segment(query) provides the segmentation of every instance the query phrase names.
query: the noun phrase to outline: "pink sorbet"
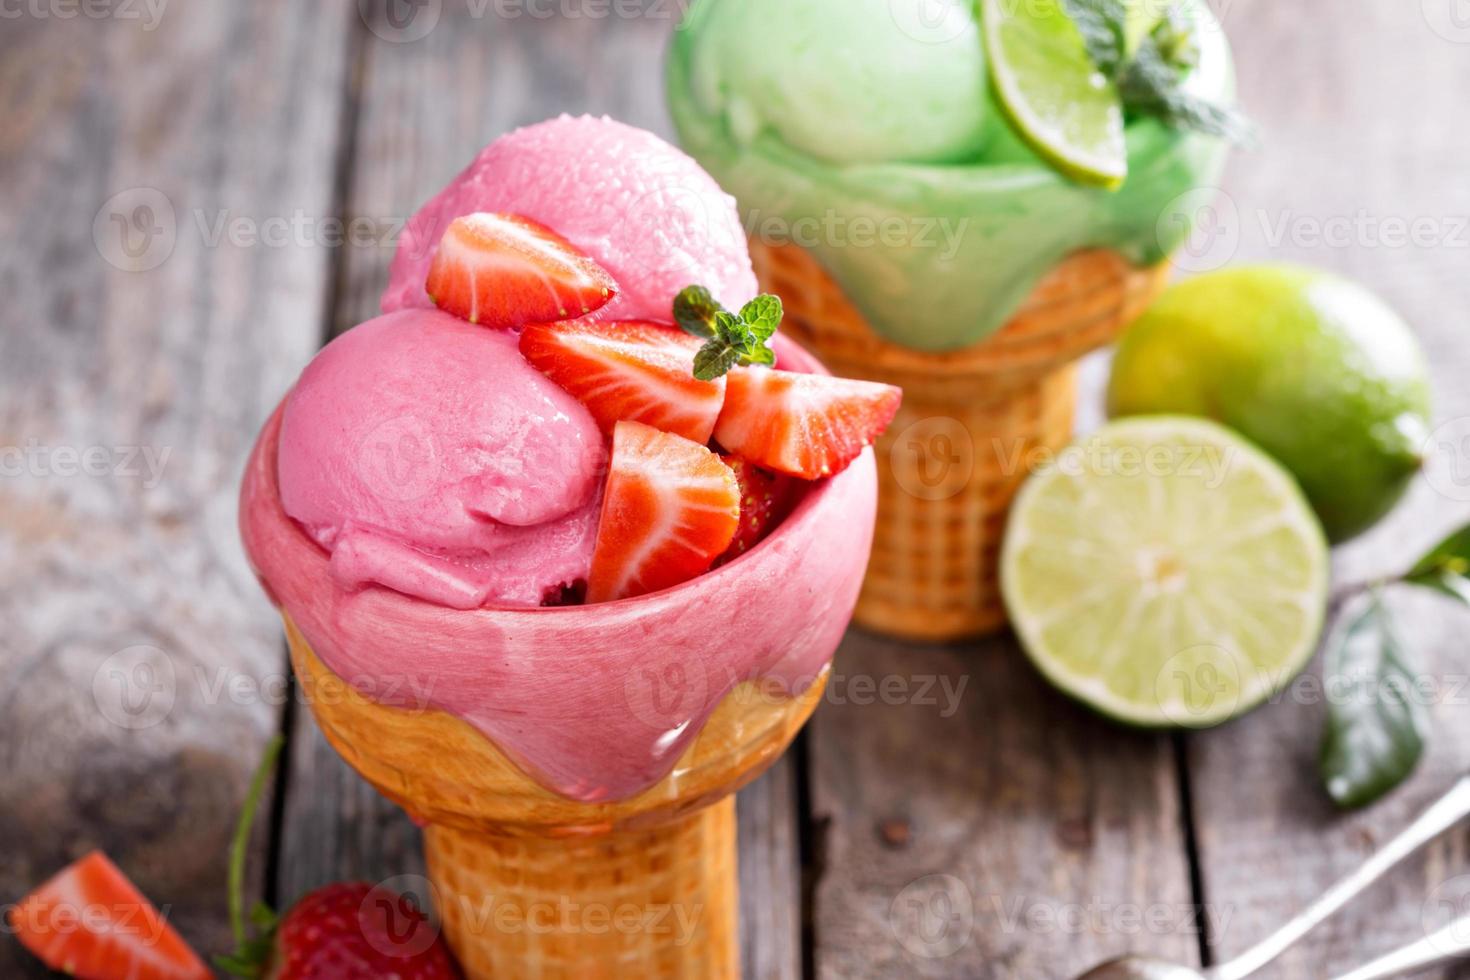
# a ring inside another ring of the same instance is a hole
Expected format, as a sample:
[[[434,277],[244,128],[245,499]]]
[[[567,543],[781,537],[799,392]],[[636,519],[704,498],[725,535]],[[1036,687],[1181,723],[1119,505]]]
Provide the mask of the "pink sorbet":
[[[871,448],[840,474],[808,485],[792,512],[760,545],[717,569],[670,589],[620,601],[563,608],[449,608],[389,588],[346,588],[330,568],[331,561],[283,508],[285,439],[282,411],[267,421],[246,469],[241,498],[241,529],[249,559],[273,600],[294,622],[324,664],[354,687],[382,702],[415,709],[432,706],[466,720],[544,786],[568,798],[591,802],[627,799],[651,787],[671,771],[720,702],[743,680],[767,679],[787,693],[799,694],[825,670],[849,621],[868,562],[878,482]],[[820,372],[813,357],[780,335],[775,342],[779,367]]]
[[[584,578],[591,564],[606,451],[603,438],[586,408],[523,360],[514,334],[474,326],[436,310],[405,310],[368,321],[335,339],[308,366],[284,405],[277,467],[283,509],[331,554],[330,573],[340,587],[352,589],[371,582],[457,609],[475,608],[488,603],[537,606],[550,591]]]
[[[601,264],[618,282],[619,295],[590,317],[602,320],[645,318],[670,321],[673,297],[688,284],[705,285],[725,306],[736,308],[756,295],[757,287],[735,203],[693,159],[652,134],[607,118],[564,116],[506,134],[488,145],[464,171],[408,221],[391,268],[390,281],[380,303],[383,312],[433,306],[424,287],[433,254],[450,222],[474,211],[512,213],[529,217],[557,231]]]

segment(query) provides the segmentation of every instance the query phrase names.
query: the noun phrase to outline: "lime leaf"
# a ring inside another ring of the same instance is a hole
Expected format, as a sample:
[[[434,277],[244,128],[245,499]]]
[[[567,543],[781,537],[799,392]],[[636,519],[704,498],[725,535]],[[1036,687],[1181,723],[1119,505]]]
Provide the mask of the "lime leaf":
[[[1422,757],[1428,728],[1427,709],[1415,694],[1418,678],[1380,600],[1375,596],[1373,602],[1338,635],[1326,653],[1325,677],[1331,693],[1320,770],[1328,793],[1341,808],[1358,808],[1377,801],[1408,777]]]
[[[1128,174],[1122,101],[1114,83],[1093,61],[1082,32],[1061,4],[1012,3],[1007,0],[981,0],[982,24],[992,80],[1000,105],[1024,140],[1055,168],[1078,182],[1111,188],[1120,186]]]
[[[1432,588],[1470,606],[1470,524],[1451,534],[1432,549],[1409,571],[1404,580],[1408,583]]]

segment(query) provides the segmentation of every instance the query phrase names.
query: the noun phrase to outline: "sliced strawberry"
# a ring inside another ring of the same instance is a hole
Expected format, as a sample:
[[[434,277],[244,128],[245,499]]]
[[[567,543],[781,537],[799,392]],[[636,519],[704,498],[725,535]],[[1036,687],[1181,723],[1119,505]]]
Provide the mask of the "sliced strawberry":
[[[84,980],[209,980],[213,974],[143,895],[101,851],[92,852],[58,873],[10,910],[8,924],[21,943],[50,968]]]
[[[519,348],[527,360],[588,407],[605,432],[610,434],[618,421],[635,421],[703,443],[708,442],[724,399],[725,380],[701,381],[693,376],[693,359],[702,341],[671,326],[646,321],[572,322],[528,325],[522,334]]]
[[[725,455],[723,459],[736,476],[740,492],[740,519],[738,529],[729,547],[715,562],[716,567],[734,559],[756,545],[786,513],[794,487],[790,477],[770,473],[739,457]]]
[[[676,585],[700,575],[729,546],[739,523],[739,488],[733,472],[712,451],[692,441],[637,422],[623,421],[615,426],[610,469],[588,583],[588,602],[601,602],[641,595]]]
[[[900,388],[878,383],[754,367],[740,367],[729,372],[725,401],[713,434],[723,448],[768,469],[810,480],[832,475],[841,471],[881,434],[896,414],[902,395]]]
[[[438,307],[471,322],[492,327],[516,327],[529,323],[579,317],[603,306],[617,293],[617,285],[604,269],[555,231],[520,215],[476,213],[454,219],[444,235],[432,260],[425,289]]]

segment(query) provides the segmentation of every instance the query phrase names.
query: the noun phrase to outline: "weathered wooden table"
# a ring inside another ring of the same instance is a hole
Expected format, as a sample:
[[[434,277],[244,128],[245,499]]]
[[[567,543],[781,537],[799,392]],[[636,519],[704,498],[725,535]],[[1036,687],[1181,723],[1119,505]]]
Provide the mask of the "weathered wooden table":
[[[260,829],[252,890],[280,902],[332,878],[384,877],[418,868],[417,830],[339,763],[291,696],[279,623],[245,565],[233,523],[237,481],[255,430],[320,343],[374,313],[399,222],[497,133],[563,110],[601,112],[667,133],[659,65],[680,0],[393,0],[389,3],[192,0],[30,1],[0,5],[0,759],[0,901],[8,901],[85,849],[106,847],[202,950],[224,949],[226,839],[261,743],[282,728],[292,737],[272,816]],[[789,758],[740,797],[745,962],[749,977],[1065,977],[1107,955],[1137,948],[1197,963],[1238,952],[1348,869],[1470,762],[1466,616],[1433,599],[1395,601],[1440,679],[1433,753],[1411,783],[1382,805],[1349,817],[1333,812],[1314,778],[1322,704],[1301,692],[1221,730],[1179,738],[1118,731],[1050,692],[1006,638],[947,648],[915,648],[854,631],[840,653],[829,700]],[[1432,352],[1445,438],[1426,478],[1389,522],[1338,555],[1342,582],[1392,570],[1470,512],[1464,417],[1470,414],[1470,190],[1464,96],[1470,89],[1470,24],[1456,0],[1361,0],[1351,5],[1220,0],[1238,52],[1244,100],[1263,125],[1263,148],[1235,157],[1219,206],[1181,263],[1197,271],[1229,260],[1300,259],[1362,277],[1409,315]],[[1439,922],[1470,872],[1470,831],[1443,839],[1269,974],[1322,978]],[[0,976],[40,974],[11,938],[0,937]]]

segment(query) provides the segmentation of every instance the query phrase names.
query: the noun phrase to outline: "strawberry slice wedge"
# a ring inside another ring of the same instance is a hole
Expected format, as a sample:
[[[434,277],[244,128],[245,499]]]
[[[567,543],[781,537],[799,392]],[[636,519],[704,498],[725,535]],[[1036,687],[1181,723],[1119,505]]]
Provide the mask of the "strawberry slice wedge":
[[[615,425],[610,468],[588,582],[588,602],[601,602],[647,594],[687,581],[708,570],[713,560],[728,548],[739,524],[740,509],[739,488],[732,470],[707,448],[675,434],[665,433],[639,422],[623,421]]]
[[[898,387],[872,382],[754,367],[738,367],[728,374],[725,402],[713,432],[716,440],[728,451],[768,469],[809,480],[822,478],[842,471],[883,432],[897,411],[903,394]]]
[[[453,220],[444,235],[433,258],[426,283],[426,292],[440,308],[470,322],[491,327],[518,327],[528,323],[580,317],[605,305],[617,293],[617,285],[604,269],[556,232],[522,215],[474,213]]]
[[[85,980],[210,980],[213,974],[140,892],[104,854],[95,850],[57,874],[10,910],[9,927],[23,945],[51,969]]]
[[[622,420],[640,422],[702,444],[708,442],[724,399],[725,380],[701,381],[693,376],[693,361],[702,341],[671,326],[646,321],[572,322],[527,325],[521,336],[520,350],[527,360],[585,405],[607,434]]]

